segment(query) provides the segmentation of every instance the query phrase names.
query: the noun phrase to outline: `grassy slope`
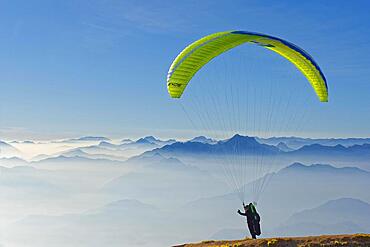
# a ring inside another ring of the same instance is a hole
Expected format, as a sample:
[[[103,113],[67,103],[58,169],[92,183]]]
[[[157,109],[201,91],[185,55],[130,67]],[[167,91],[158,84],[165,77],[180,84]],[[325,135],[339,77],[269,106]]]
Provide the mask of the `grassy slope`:
[[[243,240],[223,241],[205,241],[200,243],[179,245],[176,247],[243,247],[257,246],[290,247],[314,247],[349,246],[359,246],[370,247],[370,234],[355,234],[353,235],[324,235],[320,236],[298,237],[271,238],[253,240],[248,238]]]

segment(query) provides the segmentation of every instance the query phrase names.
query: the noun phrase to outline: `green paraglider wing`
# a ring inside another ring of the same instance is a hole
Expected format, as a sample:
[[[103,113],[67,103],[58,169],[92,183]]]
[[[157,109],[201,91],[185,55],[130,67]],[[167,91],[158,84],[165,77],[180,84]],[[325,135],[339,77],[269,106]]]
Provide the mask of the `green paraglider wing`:
[[[200,69],[211,60],[221,54],[235,47],[245,43],[250,43],[262,46],[279,54],[284,57],[296,66],[304,75],[308,80],[315,91],[320,101],[324,102],[328,102],[328,90],[325,77],[318,65],[309,54],[302,49],[291,43],[281,39],[267,35],[249,32],[239,31],[227,31],[212,34],[204,37],[187,46],[176,58],[170,67],[167,78],[167,85],[169,94],[173,98],[180,98],[189,82],[196,73]]]

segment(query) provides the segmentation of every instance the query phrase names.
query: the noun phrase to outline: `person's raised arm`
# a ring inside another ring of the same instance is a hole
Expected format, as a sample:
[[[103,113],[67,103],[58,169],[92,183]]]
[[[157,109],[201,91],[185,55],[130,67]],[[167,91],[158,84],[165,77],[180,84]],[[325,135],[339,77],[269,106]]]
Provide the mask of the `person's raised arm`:
[[[246,216],[246,214],[241,212],[238,208],[238,212],[237,210],[238,214],[239,214],[243,216]]]

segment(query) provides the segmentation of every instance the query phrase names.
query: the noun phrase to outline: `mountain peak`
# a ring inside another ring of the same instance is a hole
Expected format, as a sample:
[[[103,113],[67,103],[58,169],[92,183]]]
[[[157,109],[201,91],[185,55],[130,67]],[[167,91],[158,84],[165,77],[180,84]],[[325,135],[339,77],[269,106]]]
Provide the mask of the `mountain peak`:
[[[111,147],[115,147],[116,145],[106,141],[101,141],[98,145],[98,146],[103,147],[109,147],[107,148]]]
[[[299,149],[298,150],[298,151],[302,150],[303,151],[307,151],[311,150],[316,151],[316,150],[321,151],[325,151],[329,149],[330,150],[345,150],[346,148],[346,147],[340,144],[338,144],[334,146],[328,146],[316,143],[315,144],[311,144],[307,145],[304,146]]]
[[[243,136],[239,134],[235,134],[235,135],[226,141],[225,143],[236,143],[234,142],[241,143],[258,144],[259,144],[254,137],[244,136]]]
[[[13,146],[4,141],[0,141],[0,146],[13,147]]]
[[[263,152],[267,155],[268,154],[275,154],[281,152],[277,147],[257,142],[254,137],[243,136],[238,134],[229,139],[218,141],[215,143],[193,142],[192,141],[182,142],[178,142],[171,144],[163,146],[156,150],[158,152],[165,153],[175,155],[182,155],[186,153],[189,154],[202,154],[225,155],[231,154],[235,155],[250,154],[255,154]]]
[[[141,138],[137,140],[136,143],[141,144],[154,144],[148,140],[144,138]]]
[[[283,142],[279,142],[276,146],[278,148],[282,151],[284,152],[288,152],[294,150],[288,146],[287,145],[287,144]]]
[[[331,165],[325,164],[315,164],[307,165],[297,162],[294,163],[282,169],[283,170],[296,170],[301,169],[299,170],[305,169],[309,170],[318,169],[340,169],[342,168],[337,168]]]
[[[304,168],[308,167],[308,166],[298,162],[296,162],[290,165],[283,169],[297,169]]]
[[[147,136],[142,139],[145,139],[149,141],[157,141],[157,139],[153,136]]]
[[[196,137],[192,138],[194,139],[189,140],[189,142],[196,142],[205,143],[212,144],[216,142],[216,141],[211,138],[209,138],[205,136],[198,136]]]
[[[132,140],[127,138],[122,140],[121,139],[121,144],[125,144],[133,142],[132,141]]]
[[[314,208],[304,210],[300,212],[294,214],[291,218],[292,219],[303,221],[303,219],[310,220],[314,218],[321,219],[321,220],[325,218],[335,220],[333,219],[346,218],[353,220],[356,218],[359,219],[365,219],[370,212],[370,204],[359,199],[349,198],[339,198],[337,199],[330,200]],[[357,215],[357,218],[352,216]]]
[[[70,139],[66,141],[110,141],[110,139],[106,137],[100,136],[84,136],[82,137],[76,138],[74,139]]]
[[[279,173],[301,172],[335,172],[338,174],[355,174],[353,173],[360,174],[370,174],[369,172],[356,167],[335,167],[331,165],[327,164],[317,164],[305,165],[301,163],[297,162],[294,163],[280,170]]]
[[[350,206],[359,205],[368,205],[369,209],[370,207],[370,205],[367,203],[359,199],[347,197],[343,197],[343,198],[334,199],[329,201],[322,205],[320,206],[327,205],[335,205],[333,206],[338,207],[340,205],[352,205]]]

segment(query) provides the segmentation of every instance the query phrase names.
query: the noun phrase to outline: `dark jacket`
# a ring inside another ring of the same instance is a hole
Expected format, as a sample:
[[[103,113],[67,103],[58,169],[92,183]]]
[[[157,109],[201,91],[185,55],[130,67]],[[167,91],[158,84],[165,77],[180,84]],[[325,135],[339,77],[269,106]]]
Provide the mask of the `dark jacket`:
[[[248,204],[250,205],[244,207],[245,212],[244,213],[239,210],[238,211],[239,214],[243,216],[246,216],[247,220],[248,227],[253,239],[255,239],[257,234],[258,237],[261,233],[260,224],[260,217],[252,203]]]
[[[255,208],[253,204],[251,203],[246,207],[244,208],[245,212],[244,213],[239,210],[238,211],[239,214],[247,217],[247,221],[251,221],[255,220],[259,222],[260,221],[260,217]]]

